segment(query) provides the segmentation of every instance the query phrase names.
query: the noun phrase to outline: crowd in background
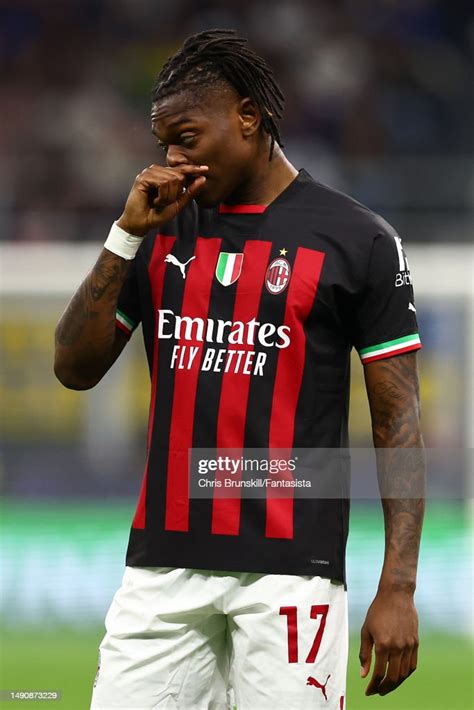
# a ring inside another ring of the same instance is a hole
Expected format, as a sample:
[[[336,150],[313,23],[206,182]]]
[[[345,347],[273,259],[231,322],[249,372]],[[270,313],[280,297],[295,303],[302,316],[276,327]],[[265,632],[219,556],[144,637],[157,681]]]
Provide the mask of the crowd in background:
[[[234,28],[248,38],[253,48],[270,62],[287,99],[282,131],[288,154],[297,167],[306,167],[315,177],[349,192],[386,215],[429,210],[429,239],[448,237],[430,226],[452,214],[457,223],[457,239],[464,239],[462,216],[468,214],[474,193],[469,161],[472,109],[469,72],[474,42],[474,14],[468,1],[404,0],[271,0],[66,0],[11,0],[0,7],[0,50],[4,72],[1,80],[2,112],[0,186],[0,238],[6,240],[101,240],[120,211],[136,172],[160,158],[149,125],[149,94],[161,66],[189,34],[211,27]],[[424,238],[422,229],[414,237]]]

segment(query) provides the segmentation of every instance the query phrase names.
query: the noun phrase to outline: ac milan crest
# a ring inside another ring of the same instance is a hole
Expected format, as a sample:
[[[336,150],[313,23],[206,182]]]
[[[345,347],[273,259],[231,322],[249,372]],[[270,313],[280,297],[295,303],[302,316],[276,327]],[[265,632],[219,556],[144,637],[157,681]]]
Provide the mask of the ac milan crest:
[[[265,284],[268,291],[272,294],[278,294],[285,290],[290,279],[291,271],[289,262],[285,258],[279,257],[271,262],[267,269],[265,280]]]

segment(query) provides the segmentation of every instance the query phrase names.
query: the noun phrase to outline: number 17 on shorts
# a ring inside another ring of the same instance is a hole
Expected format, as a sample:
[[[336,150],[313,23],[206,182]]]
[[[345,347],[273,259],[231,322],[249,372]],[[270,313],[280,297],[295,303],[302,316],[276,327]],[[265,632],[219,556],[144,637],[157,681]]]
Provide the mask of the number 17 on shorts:
[[[312,710],[346,710],[345,695],[348,642],[347,615],[347,596],[343,586],[320,578],[303,578],[294,576],[291,584],[278,591],[274,588],[269,590],[265,606],[261,613],[236,617],[237,630],[233,635],[233,656],[231,664],[231,684],[234,690],[237,710],[259,709]],[[284,579],[273,576],[274,583]]]

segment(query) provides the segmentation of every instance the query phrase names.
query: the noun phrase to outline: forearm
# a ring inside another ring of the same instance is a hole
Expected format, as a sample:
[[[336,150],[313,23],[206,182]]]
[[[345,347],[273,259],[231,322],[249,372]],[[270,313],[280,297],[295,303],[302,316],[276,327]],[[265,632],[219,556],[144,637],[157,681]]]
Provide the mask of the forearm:
[[[198,194],[205,184],[208,167],[186,164],[175,169],[152,165],[137,175],[125,205],[124,211],[115,226],[127,235],[109,234],[108,242],[112,238],[112,251],[104,248],[95,266],[74,295],[58,324],[55,335],[56,342],[54,371],[59,380],[67,387],[74,389],[88,389],[98,382],[118,356],[126,341],[115,328],[115,317],[119,294],[130,267],[130,262],[138,248],[137,241],[152,229],[159,229],[178,215]],[[120,250],[113,248],[118,243]]]
[[[107,370],[111,363],[116,335],[115,319],[118,297],[131,263],[104,248],[91,271],[73,296],[58,324],[55,333],[55,374],[62,383],[74,389],[83,389],[93,386]]]
[[[377,381],[372,383],[372,390],[369,394],[372,416],[374,444],[376,448],[377,470],[385,523],[385,554],[379,590],[402,590],[413,592],[415,588],[420,541],[423,520],[426,471],[423,440],[420,428],[419,393],[415,361],[413,354],[392,358],[379,364]]]
[[[379,591],[406,591],[411,593],[415,592],[418,559],[424,512],[424,504],[425,466],[421,436],[415,448],[406,455],[386,449],[377,451],[379,461],[378,466],[379,485],[381,492],[385,526],[385,556],[379,586]]]

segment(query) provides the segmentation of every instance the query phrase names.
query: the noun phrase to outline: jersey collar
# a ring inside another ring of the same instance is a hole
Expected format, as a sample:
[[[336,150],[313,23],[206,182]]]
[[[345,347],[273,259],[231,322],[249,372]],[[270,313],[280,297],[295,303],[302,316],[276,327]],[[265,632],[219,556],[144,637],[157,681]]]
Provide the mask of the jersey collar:
[[[292,182],[277,196],[273,202],[268,205],[248,204],[230,204],[220,203],[218,209],[218,214],[263,214],[270,208],[279,204],[287,198],[292,196],[295,189],[298,189],[301,184],[311,178],[305,169],[300,169]]]
[[[219,214],[260,214],[264,213],[267,208],[267,205],[237,204],[233,204],[233,205],[221,203],[219,206]]]

